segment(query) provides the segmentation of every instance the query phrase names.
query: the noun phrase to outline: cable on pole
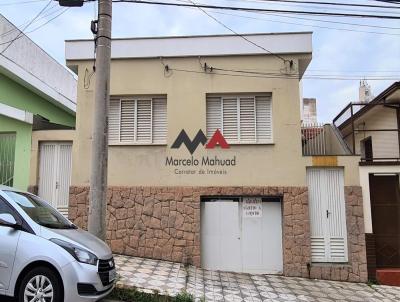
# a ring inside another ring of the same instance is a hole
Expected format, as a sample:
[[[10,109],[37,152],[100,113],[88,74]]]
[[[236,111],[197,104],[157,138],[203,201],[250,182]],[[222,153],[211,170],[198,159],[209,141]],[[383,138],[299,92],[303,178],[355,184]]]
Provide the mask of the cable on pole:
[[[399,20],[400,16],[394,15],[388,15],[366,14],[351,14],[335,12],[322,12],[299,10],[293,10],[271,9],[248,7],[235,7],[215,5],[195,4],[197,5],[191,4],[166,2],[141,0],[113,0],[113,2],[118,3],[131,3],[140,4],[155,5],[164,6],[187,7],[192,7],[208,9],[231,10],[237,11],[256,12],[268,12],[281,13],[294,14],[327,16],[336,17],[342,17],[365,18],[384,19],[388,19]]]

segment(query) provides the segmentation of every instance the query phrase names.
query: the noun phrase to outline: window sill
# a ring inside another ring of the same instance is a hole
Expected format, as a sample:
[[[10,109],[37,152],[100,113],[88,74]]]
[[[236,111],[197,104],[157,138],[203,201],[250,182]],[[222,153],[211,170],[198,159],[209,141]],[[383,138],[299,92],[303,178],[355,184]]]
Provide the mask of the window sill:
[[[274,142],[228,142],[229,145],[232,146],[249,145],[274,145]]]
[[[329,266],[330,267],[334,266],[339,267],[346,267],[351,266],[349,262],[313,262],[312,261],[311,266],[318,267],[325,267]]]

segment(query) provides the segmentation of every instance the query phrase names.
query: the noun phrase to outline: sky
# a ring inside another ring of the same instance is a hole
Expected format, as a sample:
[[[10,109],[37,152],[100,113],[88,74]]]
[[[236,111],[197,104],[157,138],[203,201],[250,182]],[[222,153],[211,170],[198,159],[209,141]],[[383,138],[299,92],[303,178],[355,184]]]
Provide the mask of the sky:
[[[339,77],[351,77],[355,80],[302,79],[303,97],[313,97],[317,99],[318,122],[330,122],[345,105],[352,101],[358,101],[359,80],[365,78],[389,76],[390,80],[371,80],[367,82],[371,85],[373,95],[377,95],[396,80],[400,80],[400,20],[370,19],[298,15],[266,14],[209,10],[208,12],[235,31],[241,33],[255,33],[313,31],[313,58],[305,74]],[[162,7],[152,5],[125,3],[113,3],[113,38],[128,37],[215,34],[232,34],[228,30],[195,8]],[[60,13],[58,3],[54,2],[47,9],[44,17],[40,18],[25,31],[28,32],[38,27],[39,29],[27,34],[31,39],[62,64],[65,64],[64,40],[71,39],[93,38],[90,28],[90,21],[95,19],[97,3],[88,3],[80,8],[72,8],[48,23],[48,21]],[[0,0],[0,13],[20,28],[29,21],[47,4],[49,0],[34,0],[35,2],[23,3],[31,0]],[[196,2],[217,5],[268,8],[268,9],[313,10],[322,6],[312,5],[307,7],[303,4],[283,3],[279,4],[258,0],[196,0]],[[363,8],[347,8],[339,7],[335,12],[350,13],[374,13],[374,10]],[[350,0],[352,3],[369,4],[384,4],[377,1]],[[400,16],[400,10],[392,9],[387,13]],[[358,26],[329,22],[344,22],[364,25]],[[333,11],[332,7],[323,6],[321,11]],[[178,0],[162,0],[169,3]],[[339,0],[327,2],[351,2]],[[399,29],[381,28],[383,27],[394,27]],[[380,26],[374,28],[367,26]]]

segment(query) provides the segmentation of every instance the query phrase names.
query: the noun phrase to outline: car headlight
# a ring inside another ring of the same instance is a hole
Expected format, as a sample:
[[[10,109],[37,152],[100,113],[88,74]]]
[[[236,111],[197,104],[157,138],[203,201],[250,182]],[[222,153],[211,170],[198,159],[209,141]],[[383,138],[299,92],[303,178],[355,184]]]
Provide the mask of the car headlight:
[[[49,240],[63,248],[69,253],[78,261],[82,263],[84,263],[92,265],[97,265],[97,257],[92,253],[73,244],[59,239],[54,238]]]

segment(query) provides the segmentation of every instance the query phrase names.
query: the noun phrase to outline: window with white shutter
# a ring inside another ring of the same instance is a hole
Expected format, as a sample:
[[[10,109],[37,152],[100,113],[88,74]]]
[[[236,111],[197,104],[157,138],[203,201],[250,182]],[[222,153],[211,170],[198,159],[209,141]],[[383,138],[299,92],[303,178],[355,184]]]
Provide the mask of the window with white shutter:
[[[214,133],[218,128],[223,134],[228,143],[241,143],[245,144],[264,143],[273,143],[272,118],[272,108],[271,95],[265,95],[228,96],[208,96],[206,108],[207,113],[206,117],[207,121],[207,136],[211,137]]]
[[[133,97],[131,98],[111,99],[109,109],[109,145],[122,144],[166,144],[167,132],[167,101],[165,97],[159,97],[137,98]]]
[[[343,169],[335,168],[309,168],[307,171],[307,177],[309,193],[309,208],[311,236],[311,258],[313,262],[348,262],[347,241],[347,234],[345,208]]]

